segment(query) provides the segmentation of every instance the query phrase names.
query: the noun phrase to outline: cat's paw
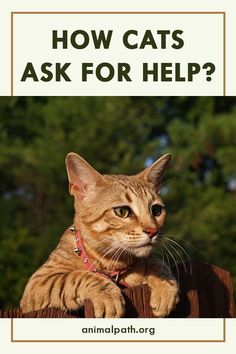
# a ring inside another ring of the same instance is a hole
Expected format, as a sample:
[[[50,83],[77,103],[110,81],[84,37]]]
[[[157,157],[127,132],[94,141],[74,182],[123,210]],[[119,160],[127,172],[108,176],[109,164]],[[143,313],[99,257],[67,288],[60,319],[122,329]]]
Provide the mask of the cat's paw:
[[[152,288],[151,292],[150,305],[152,309],[153,314],[157,317],[164,317],[168,316],[171,312],[173,310],[174,310],[179,300],[179,289],[176,281],[174,280],[164,280],[160,283],[159,283],[157,287],[153,288]]]
[[[104,318],[102,317],[111,318],[119,318],[124,316],[125,310],[125,302],[120,290],[114,283],[108,282],[104,283],[94,292],[93,296],[89,295],[89,300],[93,303],[94,315],[97,318]]]

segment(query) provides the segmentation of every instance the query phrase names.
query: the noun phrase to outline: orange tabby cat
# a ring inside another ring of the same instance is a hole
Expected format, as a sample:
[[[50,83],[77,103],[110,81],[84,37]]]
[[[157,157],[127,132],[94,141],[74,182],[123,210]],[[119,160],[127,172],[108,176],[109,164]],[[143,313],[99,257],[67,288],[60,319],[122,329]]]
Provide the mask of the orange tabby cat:
[[[125,309],[125,303],[119,286],[136,286],[147,283],[151,290],[151,296],[150,305],[155,316],[164,317],[170,313],[178,301],[178,288],[177,283],[169,269],[158,260],[152,257],[152,251],[160,241],[159,232],[163,225],[166,213],[164,205],[158,193],[162,178],[171,158],[170,154],[166,154],[153,164],[140,173],[134,176],[114,175],[102,175],[90,166],[85,160],[75,153],[68,153],[66,163],[69,181],[69,190],[75,200],[75,211],[74,226],[65,231],[57,247],[51,254],[48,259],[31,277],[25,289],[21,302],[21,311],[26,312],[47,307],[57,307],[63,309],[77,309],[83,306],[85,299],[91,299],[96,317],[123,317]]]

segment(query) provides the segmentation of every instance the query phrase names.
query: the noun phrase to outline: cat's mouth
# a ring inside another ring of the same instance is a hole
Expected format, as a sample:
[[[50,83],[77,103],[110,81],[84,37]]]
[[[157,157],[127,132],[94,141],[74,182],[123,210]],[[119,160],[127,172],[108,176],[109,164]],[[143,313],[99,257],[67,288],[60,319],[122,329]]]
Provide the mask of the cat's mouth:
[[[148,257],[153,248],[157,243],[158,241],[158,237],[154,237],[154,238],[146,240],[143,240],[139,242],[129,245],[129,251],[138,257]]]
[[[143,243],[141,244],[133,245],[130,247],[136,249],[139,248],[148,247],[152,247],[153,245],[150,241],[148,242]]]
[[[140,251],[143,250],[151,250],[153,247],[154,245],[155,244],[150,241],[147,242],[145,242],[133,245],[130,245],[129,248],[131,251],[140,250]]]
[[[134,256],[139,258],[148,257],[151,252],[153,248],[153,244],[150,242],[140,244],[132,245],[129,248],[129,252],[134,255]]]

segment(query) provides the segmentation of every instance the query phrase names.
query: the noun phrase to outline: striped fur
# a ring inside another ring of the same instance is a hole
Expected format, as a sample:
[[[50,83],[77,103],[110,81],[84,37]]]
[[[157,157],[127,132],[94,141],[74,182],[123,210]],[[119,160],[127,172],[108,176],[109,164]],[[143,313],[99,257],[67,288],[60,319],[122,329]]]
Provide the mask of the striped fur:
[[[162,228],[166,214],[164,206],[158,192],[164,172],[170,162],[170,155],[165,155],[150,167],[135,176],[127,176],[121,175],[113,176],[100,174],[78,155],[71,153],[67,156],[66,163],[69,181],[69,189],[75,200],[75,213],[74,224],[80,231],[83,238],[84,245],[91,261],[101,270],[121,270],[129,267],[129,271],[123,275],[123,280],[130,286],[135,286],[147,283],[152,291],[150,304],[155,315],[159,317],[167,316],[175,306],[178,300],[178,287],[176,281],[167,266],[152,257],[153,248],[158,246],[159,240],[158,233],[151,237],[146,230],[150,229],[158,231]],[[21,306],[23,313],[47,307],[56,307],[66,310],[74,310],[83,306],[85,299],[90,299],[93,304],[96,317],[123,317],[125,309],[124,299],[118,286],[110,280],[88,271],[80,257],[72,251],[76,248],[74,233],[67,229],[61,238],[57,247],[51,254],[46,262],[32,275],[27,284],[21,301]],[[129,207],[131,211],[128,217],[122,218],[115,213],[115,208],[123,206]],[[152,215],[152,207],[155,203],[163,207],[159,216]]]

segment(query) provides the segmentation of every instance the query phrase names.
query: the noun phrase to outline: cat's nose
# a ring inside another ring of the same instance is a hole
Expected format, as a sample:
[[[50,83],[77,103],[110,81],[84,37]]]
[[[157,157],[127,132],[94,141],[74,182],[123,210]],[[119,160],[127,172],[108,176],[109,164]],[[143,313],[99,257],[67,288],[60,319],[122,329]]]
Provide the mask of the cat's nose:
[[[145,228],[143,231],[151,238],[152,238],[157,235],[158,231],[158,228],[154,227],[155,228],[149,227]]]

